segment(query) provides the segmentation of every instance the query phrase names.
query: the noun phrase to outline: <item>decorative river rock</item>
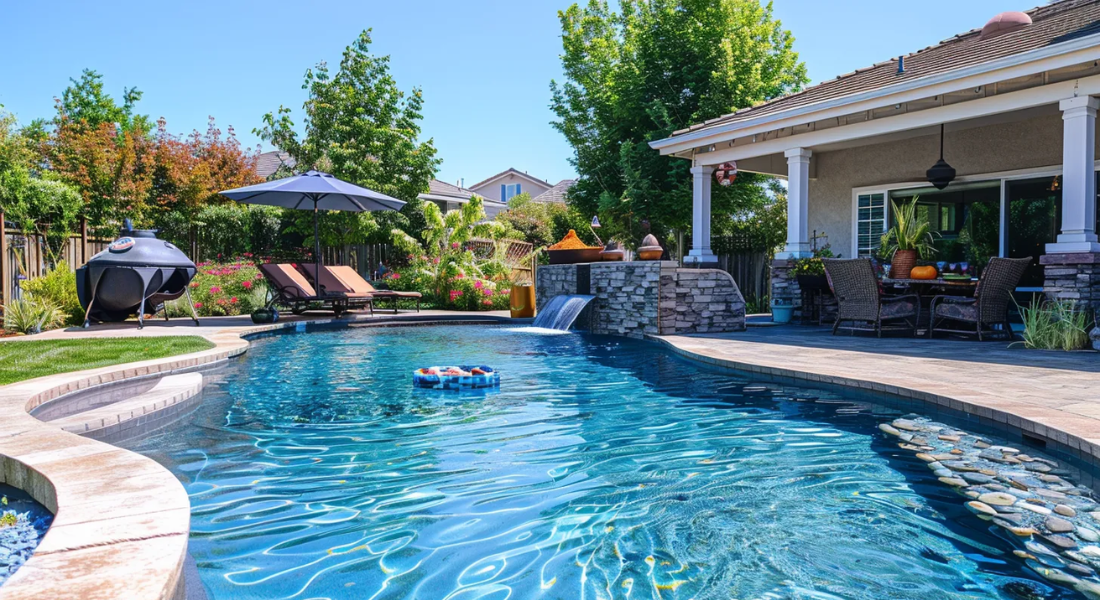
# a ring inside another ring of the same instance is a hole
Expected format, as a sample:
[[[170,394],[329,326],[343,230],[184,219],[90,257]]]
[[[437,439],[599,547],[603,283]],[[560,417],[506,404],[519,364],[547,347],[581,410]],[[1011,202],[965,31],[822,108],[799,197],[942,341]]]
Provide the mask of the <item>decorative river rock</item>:
[[[1023,549],[1014,551],[1032,570],[1053,583],[1072,588],[1093,600],[1100,600],[1100,532],[1100,506],[1089,488],[1075,485],[1064,478],[1070,474],[1055,461],[1022,453],[1016,448],[994,445],[991,441],[918,416],[908,416],[878,427],[884,434],[899,438],[899,447],[915,452],[916,457],[924,461],[940,482],[951,487],[967,498],[966,507],[973,514],[1002,528],[1023,542]]]

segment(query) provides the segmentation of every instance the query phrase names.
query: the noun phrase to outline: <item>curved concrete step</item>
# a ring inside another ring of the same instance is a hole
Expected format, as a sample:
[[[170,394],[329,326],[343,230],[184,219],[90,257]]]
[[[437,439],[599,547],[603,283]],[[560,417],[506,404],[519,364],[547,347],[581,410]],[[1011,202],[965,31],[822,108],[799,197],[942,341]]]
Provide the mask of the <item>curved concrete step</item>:
[[[99,439],[128,439],[160,427],[174,419],[181,405],[201,392],[203,385],[203,376],[199,372],[164,376],[150,389],[131,398],[104,405],[49,421],[66,431]]]

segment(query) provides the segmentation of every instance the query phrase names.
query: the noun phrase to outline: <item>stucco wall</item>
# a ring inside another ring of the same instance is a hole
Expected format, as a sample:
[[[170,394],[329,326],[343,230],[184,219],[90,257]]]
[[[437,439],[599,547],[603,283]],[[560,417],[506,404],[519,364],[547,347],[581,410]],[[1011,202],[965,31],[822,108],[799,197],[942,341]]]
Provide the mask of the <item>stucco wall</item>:
[[[511,174],[507,176],[497,179],[486,185],[476,188],[470,188],[471,190],[484,198],[497,201],[501,201],[500,185],[521,184],[521,191],[529,194],[532,198],[550,189],[551,185],[545,183],[537,184],[528,179]]]
[[[811,179],[809,187],[809,230],[826,234],[833,250],[847,257],[851,257],[853,221],[852,189],[858,187],[925,181],[925,171],[935,163],[939,155],[939,138],[937,134],[922,137],[829,152],[814,153],[817,179]],[[958,172],[959,177],[1061,164],[1063,124],[1059,113],[1023,121],[948,132],[945,141],[945,158]]]

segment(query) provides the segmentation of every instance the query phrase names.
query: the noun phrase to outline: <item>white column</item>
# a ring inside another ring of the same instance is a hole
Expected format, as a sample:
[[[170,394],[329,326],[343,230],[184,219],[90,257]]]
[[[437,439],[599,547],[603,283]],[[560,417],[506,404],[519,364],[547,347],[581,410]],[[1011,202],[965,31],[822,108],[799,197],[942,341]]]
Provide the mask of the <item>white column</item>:
[[[1095,229],[1096,217],[1096,180],[1095,169],[1096,119],[1100,101],[1093,97],[1083,96],[1060,101],[1064,126],[1062,191],[1062,217],[1061,232],[1056,242],[1046,246],[1047,253],[1080,253],[1100,251],[1100,246]]]
[[[709,166],[695,166],[690,169],[693,176],[693,203],[692,248],[685,259],[685,263],[694,264],[708,263],[717,264],[717,256],[711,251],[711,187],[714,168]]]
[[[787,190],[788,210],[788,229],[787,242],[783,252],[777,254],[777,258],[786,259],[813,256],[809,236],[808,213],[809,169],[812,152],[804,148],[794,148],[785,152],[788,164],[788,186]]]

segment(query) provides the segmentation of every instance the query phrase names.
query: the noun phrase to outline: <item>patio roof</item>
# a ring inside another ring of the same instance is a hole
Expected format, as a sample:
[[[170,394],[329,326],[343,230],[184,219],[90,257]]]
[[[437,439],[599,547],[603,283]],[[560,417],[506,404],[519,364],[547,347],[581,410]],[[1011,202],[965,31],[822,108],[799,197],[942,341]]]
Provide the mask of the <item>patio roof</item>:
[[[900,72],[897,57],[780,98],[677,131],[670,137],[650,144],[664,153],[684,156],[715,141],[725,141],[733,137],[764,133],[765,139],[817,130],[824,126],[845,126],[853,121],[844,116],[858,111],[860,122],[1015,91],[1100,73],[1093,56],[1100,45],[1100,0],[1063,0],[1027,11],[1032,24],[983,37],[980,29],[971,30],[902,58],[904,69]]]

